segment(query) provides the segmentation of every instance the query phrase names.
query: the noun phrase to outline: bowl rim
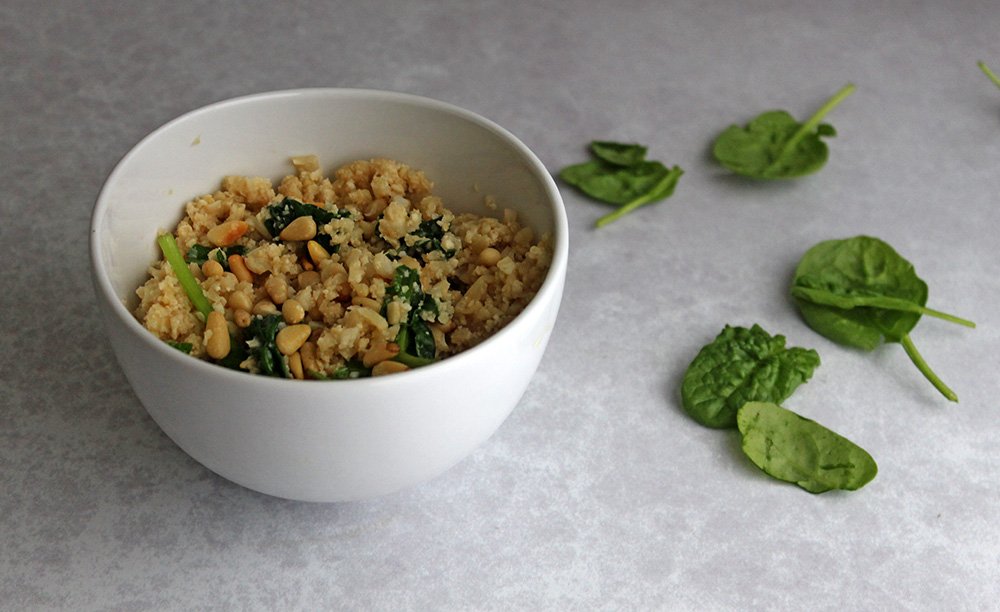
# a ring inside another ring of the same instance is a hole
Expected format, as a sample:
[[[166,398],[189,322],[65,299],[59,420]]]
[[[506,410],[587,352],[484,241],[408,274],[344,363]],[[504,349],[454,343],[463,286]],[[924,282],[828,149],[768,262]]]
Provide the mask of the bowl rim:
[[[136,142],[119,160],[102,185],[91,213],[89,247],[92,279],[96,289],[110,306],[116,321],[124,325],[129,334],[168,360],[176,360],[181,367],[210,368],[201,371],[206,375],[215,375],[236,382],[304,388],[303,382],[335,382],[339,385],[382,387],[398,385],[428,373],[447,374],[445,367],[454,369],[473,356],[487,350],[515,325],[537,310],[544,309],[549,300],[561,300],[561,290],[568,264],[568,244],[569,230],[566,209],[559,190],[551,174],[537,156],[518,138],[494,121],[456,105],[420,95],[386,90],[359,88],[313,87],[269,91],[243,95],[214,102],[186,112],[166,122]],[[523,310],[504,326],[476,345],[439,361],[390,376],[370,377],[332,381],[311,381],[270,377],[227,368],[183,354],[157,338],[139,323],[115,292],[99,254],[101,250],[99,227],[110,204],[110,191],[129,163],[149,142],[178,125],[199,116],[220,111],[229,107],[288,97],[303,97],[366,98],[412,105],[455,116],[478,126],[495,135],[516,151],[538,178],[552,208],[553,224],[552,238],[553,250],[551,263],[541,286]]]

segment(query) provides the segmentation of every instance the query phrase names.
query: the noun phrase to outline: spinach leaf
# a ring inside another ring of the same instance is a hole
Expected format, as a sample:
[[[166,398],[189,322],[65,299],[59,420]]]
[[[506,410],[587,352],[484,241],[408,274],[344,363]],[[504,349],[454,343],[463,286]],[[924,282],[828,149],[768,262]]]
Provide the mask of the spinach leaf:
[[[716,428],[731,428],[737,426],[737,412],[747,401],[766,401],[779,403],[788,398],[797,387],[811,378],[814,369],[820,365],[820,359],[816,351],[796,347],[786,348],[784,335],[772,336],[756,324],[750,329],[726,325],[714,341],[701,349],[686,371],[681,386],[682,404],[685,410],[693,419],[706,426]]]
[[[590,150],[596,158],[601,159],[613,165],[627,167],[634,166],[644,161],[648,150],[647,147],[637,144],[627,144],[608,141],[592,141],[590,144]]]
[[[406,254],[419,260],[422,255],[435,251],[441,251],[445,259],[452,258],[456,254],[456,249],[444,249],[441,242],[447,230],[441,223],[441,216],[422,221],[417,228],[411,234],[415,239],[412,244],[400,250]]]
[[[400,352],[394,359],[413,367],[418,367],[435,361],[436,347],[427,319],[432,319],[438,315],[438,307],[432,296],[423,293],[418,270],[401,265],[396,268],[393,283],[386,289],[383,307],[383,314],[391,300],[398,298],[410,306],[406,320],[400,323],[400,330],[394,342],[400,347]]]
[[[196,309],[202,316],[202,322],[206,321],[213,308],[211,304],[204,294],[200,286],[188,267],[172,234],[165,233],[158,236],[157,241],[165,259],[170,266],[185,292]]]
[[[188,251],[185,258],[189,263],[204,264],[210,257],[221,264],[225,270],[229,271],[228,257],[235,254],[244,255],[246,250],[244,246],[235,245],[224,247],[216,247],[208,245],[194,244]]]
[[[264,225],[274,240],[279,240],[279,235],[286,226],[299,217],[306,216],[312,217],[316,223],[317,233],[314,240],[330,253],[336,253],[339,249],[339,244],[333,244],[331,236],[323,230],[323,226],[335,219],[351,217],[350,209],[339,209],[334,211],[315,205],[303,203],[293,198],[285,197],[279,202],[273,203],[267,207],[267,213]]]
[[[683,172],[678,166],[667,168],[662,162],[645,160],[646,148],[639,145],[629,145],[595,140],[590,147],[596,159],[562,168],[559,177],[592,198],[620,206],[617,210],[598,219],[596,226],[601,227],[644,205],[664,200],[672,195]]]
[[[908,355],[925,377],[949,400],[957,402],[957,397],[930,368],[916,349],[909,335],[924,314],[970,327],[976,326],[972,322],[924,307],[928,296],[928,285],[916,275],[913,265],[882,240],[866,236],[858,236],[850,239],[824,241],[810,248],[799,262],[793,280],[791,294],[806,322],[813,329],[834,342],[873,351],[883,339],[886,343],[901,343]]]
[[[250,324],[245,328],[244,333],[249,352],[255,359],[261,374],[275,377],[290,378],[290,370],[286,360],[278,348],[275,341],[277,333],[285,324],[281,314],[276,314],[258,315],[252,318]]]
[[[806,419],[772,402],[748,402],[738,410],[737,422],[742,438],[742,448],[745,455],[764,472],[780,480],[794,483],[812,493],[821,493],[833,489],[858,490],[877,475],[877,466],[870,454],[856,444],[810,419]]]
[[[787,111],[779,110],[764,112],[749,122],[745,129],[733,124],[718,136],[713,145],[714,156],[725,167],[738,174],[757,179],[786,179],[799,177],[816,172],[824,166],[828,157],[828,147],[821,137],[831,137],[837,134],[832,126],[821,122],[824,117],[854,90],[854,85],[847,84],[803,124],[799,124]]]
[[[176,349],[186,354],[190,354],[193,349],[193,344],[188,342],[178,342],[167,340],[167,344]]]
[[[985,62],[979,60],[978,65],[987,77],[1000,89],[1000,78],[987,66]]]
[[[346,361],[343,365],[335,370],[332,374],[328,376],[322,373],[311,370],[307,371],[312,378],[325,381],[334,380],[343,380],[368,377],[371,377],[371,368],[366,367],[361,360],[356,360],[352,359]]]

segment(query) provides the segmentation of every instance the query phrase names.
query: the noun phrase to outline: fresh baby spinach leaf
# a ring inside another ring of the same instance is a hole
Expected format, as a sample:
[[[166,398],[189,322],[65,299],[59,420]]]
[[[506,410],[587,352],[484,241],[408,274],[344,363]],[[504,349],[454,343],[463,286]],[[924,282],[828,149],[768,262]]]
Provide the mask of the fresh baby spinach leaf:
[[[766,401],[779,403],[788,398],[797,387],[808,380],[821,362],[816,351],[796,347],[786,348],[784,335],[772,336],[756,324],[750,329],[726,325],[713,342],[703,347],[687,369],[681,384],[682,406],[693,419],[706,426],[716,428],[731,428],[737,426],[737,411],[748,401]]]
[[[589,147],[595,158],[590,161],[565,167],[560,173],[560,178],[594,199],[617,205],[617,209],[597,220],[596,226],[601,227],[644,205],[664,200],[672,195],[683,172],[678,166],[669,168],[660,162],[645,160],[646,148],[642,146],[601,141],[593,141]]]
[[[645,146],[637,144],[629,144],[606,141],[593,141],[590,145],[590,150],[595,157],[603,160],[614,165],[627,167],[636,165],[644,161],[648,150]]]
[[[979,67],[990,80],[1000,89],[1000,79],[987,65],[984,61],[979,61],[978,64]]]
[[[713,145],[714,157],[725,167],[738,174],[757,179],[790,179],[814,173],[824,166],[828,157],[828,147],[821,138],[835,136],[836,132],[832,126],[821,121],[829,112],[854,91],[854,85],[848,84],[837,93],[812,116],[803,123],[797,122],[788,112],[781,110],[764,112],[749,122],[745,128],[733,124],[718,136]]]
[[[811,328],[835,342],[872,351],[882,342],[902,344],[907,354],[925,377],[949,400],[957,402],[957,397],[928,366],[913,344],[909,334],[924,314],[970,327],[976,327],[973,322],[927,308],[928,286],[916,274],[913,265],[882,240],[866,236],[858,236],[850,239],[824,241],[810,248],[798,263],[792,285],[791,294],[806,322]]]
[[[809,419],[803,417],[772,402],[748,402],[740,408],[737,414],[737,424],[741,435],[743,453],[763,471],[777,479],[793,483],[812,493],[820,493],[834,489],[857,490],[872,480],[877,474],[877,465],[869,453],[846,438]]]

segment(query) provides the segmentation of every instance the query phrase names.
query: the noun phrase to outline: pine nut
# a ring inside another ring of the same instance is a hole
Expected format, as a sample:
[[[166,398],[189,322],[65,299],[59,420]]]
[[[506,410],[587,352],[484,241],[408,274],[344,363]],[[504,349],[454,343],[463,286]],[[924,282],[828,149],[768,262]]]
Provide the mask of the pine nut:
[[[289,288],[287,282],[281,277],[271,275],[265,281],[264,286],[266,291],[274,304],[279,306],[285,302],[288,298]]]
[[[210,357],[217,360],[226,357],[230,351],[230,339],[227,325],[223,314],[218,311],[213,311],[207,316],[206,327],[206,331],[210,333],[206,343],[206,350]]]
[[[213,259],[209,259],[204,262],[201,267],[202,274],[207,278],[215,277],[223,275],[225,271],[221,263]]]
[[[409,367],[402,363],[396,361],[388,360],[377,363],[372,369],[372,376],[379,376],[397,373],[409,370]]]
[[[290,223],[280,232],[279,237],[285,241],[304,241],[311,240],[317,235],[317,226],[315,220],[310,216],[302,216],[297,218]]]
[[[403,315],[403,307],[401,302],[397,299],[393,299],[386,305],[386,318],[389,325],[397,325],[402,321]]]
[[[366,367],[372,367],[376,364],[395,357],[400,352],[400,348],[398,344],[382,341],[374,343],[366,353],[363,358],[363,362]]]
[[[299,352],[296,352],[289,356],[289,368],[294,378],[298,380],[303,380],[304,378],[303,363]]]
[[[249,312],[253,308],[253,304],[252,300],[248,294],[242,291],[235,291],[227,298],[227,303],[228,307],[234,310],[239,310],[241,309]]]
[[[219,247],[227,246],[232,244],[238,239],[244,235],[249,228],[249,225],[243,221],[230,220],[218,225],[209,230],[207,234],[207,238],[214,246]]]
[[[236,309],[234,312],[234,320],[237,325],[241,328],[245,328],[249,326],[252,320],[252,316],[248,310],[240,309]]]
[[[501,253],[496,249],[492,247],[487,247],[480,252],[477,259],[480,264],[488,267],[493,266],[501,259]]]
[[[301,346],[309,339],[312,330],[308,324],[298,324],[282,328],[277,334],[275,339],[275,343],[280,352],[287,356],[298,351]]]
[[[253,273],[247,268],[244,258],[241,255],[236,254],[229,256],[227,260],[232,272],[240,282],[248,282],[252,283],[254,279]]]
[[[301,303],[294,299],[287,299],[282,305],[281,312],[286,323],[293,325],[301,322],[305,316],[305,310]]]
[[[330,254],[324,247],[314,240],[310,240],[307,244],[307,250],[313,263],[318,266],[321,262],[330,258]]]
[[[274,314],[278,312],[276,306],[269,299],[263,299],[253,305],[252,313],[256,315],[263,315]]]
[[[312,341],[306,341],[300,348],[298,352],[300,356],[304,369],[314,371],[318,371],[318,367],[316,357],[316,344]]]

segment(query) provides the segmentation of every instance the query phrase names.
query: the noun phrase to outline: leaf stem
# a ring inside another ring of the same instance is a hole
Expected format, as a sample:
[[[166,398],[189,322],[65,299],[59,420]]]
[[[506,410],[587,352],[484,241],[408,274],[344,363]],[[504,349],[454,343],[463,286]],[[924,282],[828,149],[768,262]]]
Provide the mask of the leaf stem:
[[[848,83],[831,98],[804,123],[800,127],[785,144],[781,152],[763,172],[762,174],[766,175],[787,155],[794,151],[797,147],[799,143],[804,137],[813,132],[827,114],[831,111],[855,90],[854,83]]]
[[[1000,89],[1000,77],[993,73],[983,60],[978,61],[978,66],[995,85]]]
[[[208,315],[213,311],[213,307],[204,294],[200,286],[188,267],[172,234],[168,233],[163,233],[156,239],[164,256],[184,290],[195,307],[202,316],[202,321],[207,320]]]
[[[635,199],[624,204],[614,211],[600,218],[595,222],[595,226],[599,228],[612,222],[634,210],[644,205],[667,197],[662,195],[670,183],[676,181],[683,173],[678,167],[674,167],[665,175],[661,181],[648,191]]]
[[[867,307],[898,311],[918,313],[972,328],[977,327],[974,322],[952,315],[925,307],[913,302],[903,299],[886,296],[871,297],[859,296],[842,297],[829,291],[796,286],[791,289],[792,296],[822,305],[829,305],[845,309],[851,309],[855,307]]]
[[[927,378],[944,397],[953,402],[958,402],[958,397],[932,370],[917,350],[908,334],[904,334],[901,339],[901,343],[911,360],[925,377]]]

